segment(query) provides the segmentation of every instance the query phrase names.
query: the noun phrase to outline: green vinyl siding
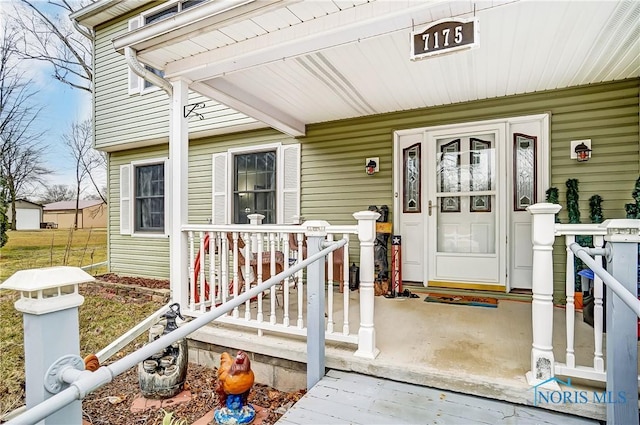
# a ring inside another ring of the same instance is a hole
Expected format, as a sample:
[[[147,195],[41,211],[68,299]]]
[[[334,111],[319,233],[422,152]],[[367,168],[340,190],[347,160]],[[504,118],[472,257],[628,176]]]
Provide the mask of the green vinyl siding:
[[[112,38],[128,32],[128,21],[141,12],[139,11],[95,29],[94,84],[95,88],[94,105],[96,149],[109,150],[126,149],[132,146],[140,146],[167,143],[169,134],[169,95],[159,88],[148,89],[141,94],[129,94],[128,78],[129,69],[124,56],[113,49]],[[190,115],[189,123],[191,131],[204,133],[218,131],[222,128],[235,128],[239,130],[248,125],[256,126],[256,120],[191,91],[188,103],[205,102],[205,107],[196,109],[203,119],[194,114]]]
[[[589,222],[588,198],[597,193],[604,198],[603,209],[605,218],[621,218],[625,217],[624,204],[630,202],[633,186],[640,173],[639,136],[639,79],[465,103],[307,126],[307,136],[301,140],[302,146],[301,212],[305,219],[323,219],[337,224],[352,223],[352,212],[366,209],[370,205],[387,205],[391,208],[390,221],[393,221],[393,184],[392,167],[393,131],[407,129],[545,113],[550,113],[551,184],[560,190],[560,202],[564,207],[560,214],[561,220],[567,223],[565,182],[569,178],[579,179],[580,207],[583,222]],[[564,241],[558,240],[554,252],[555,299],[562,299],[564,292],[565,260]],[[570,140],[592,139],[593,158],[585,164],[569,159]],[[365,158],[380,156],[380,172],[370,177],[364,172]],[[540,194],[539,202],[544,202],[544,194]]]
[[[640,172],[639,135],[639,79],[480,101],[318,124],[308,125],[306,137],[293,139],[271,130],[256,131],[191,140],[189,151],[189,223],[205,224],[211,216],[211,155],[229,148],[277,142],[301,144],[301,213],[305,220],[322,219],[334,224],[355,224],[352,213],[366,209],[371,205],[388,205],[391,210],[389,221],[393,221],[393,131],[399,130],[545,113],[550,113],[551,185],[559,188],[561,205],[565,205],[565,180],[570,177],[579,179],[580,188],[580,207],[584,223],[588,221],[588,198],[594,194],[602,195],[605,218],[624,218],[624,204],[631,201],[631,189]],[[166,144],[162,150],[148,149],[112,154],[110,172],[111,208],[117,209],[119,204],[118,168],[124,161],[166,155]],[[579,164],[568,157],[570,140],[592,139],[593,158],[589,162]],[[111,213],[111,243],[119,242],[112,249],[112,253],[144,246],[146,239],[139,242],[127,242],[117,234],[119,227],[118,214]],[[562,297],[564,282],[564,247],[558,245],[554,252],[554,271],[557,300]],[[365,173],[366,157],[380,157],[380,172],[370,176]],[[164,245],[167,252],[162,258],[163,276],[168,275],[168,245]],[[357,244],[354,240],[350,254],[357,255]],[[141,263],[130,268],[147,272]],[[559,216],[566,223],[566,210]],[[539,194],[538,202],[544,201],[544,194]]]
[[[108,243],[110,271],[117,274],[141,276],[158,279],[169,279],[169,239],[165,237],[152,237],[120,235],[120,166],[136,161],[166,158],[168,154],[168,144],[156,147],[150,147],[110,154],[109,159],[108,185],[109,203]],[[169,221],[164,219],[167,226]]]
[[[194,140],[190,142],[189,155],[189,186],[188,190],[189,208],[188,223],[193,224],[207,224],[212,217],[212,154],[226,151],[230,148],[248,147],[258,145],[276,143],[288,144],[296,142],[295,139],[272,130],[259,130],[255,131]]]

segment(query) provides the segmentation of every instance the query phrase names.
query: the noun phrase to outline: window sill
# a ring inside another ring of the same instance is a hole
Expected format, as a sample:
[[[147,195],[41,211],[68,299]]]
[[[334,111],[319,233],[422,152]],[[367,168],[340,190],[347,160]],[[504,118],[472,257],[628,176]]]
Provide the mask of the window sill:
[[[168,238],[168,234],[163,232],[135,232],[131,234],[131,237],[140,238],[152,238],[159,239]]]

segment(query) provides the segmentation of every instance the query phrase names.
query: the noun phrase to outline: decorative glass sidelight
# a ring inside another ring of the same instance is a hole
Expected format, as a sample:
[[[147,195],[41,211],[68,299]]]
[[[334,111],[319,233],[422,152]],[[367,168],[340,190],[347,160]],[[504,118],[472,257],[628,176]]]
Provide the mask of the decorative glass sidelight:
[[[421,213],[421,144],[417,143],[403,150],[404,171],[403,180],[403,213]]]
[[[471,137],[470,142],[470,191],[488,191],[492,189],[491,162],[491,142]],[[491,197],[488,195],[483,195],[479,196],[470,196],[470,212],[491,212]]]
[[[439,192],[460,192],[460,175],[461,171],[460,162],[460,139],[457,139],[445,144],[440,147],[440,158],[437,170],[439,174]],[[440,204],[441,212],[460,212],[460,197],[443,197]]]
[[[537,195],[535,183],[536,179],[536,147],[537,137],[515,133],[514,139],[514,211],[524,211],[529,206],[535,204]]]

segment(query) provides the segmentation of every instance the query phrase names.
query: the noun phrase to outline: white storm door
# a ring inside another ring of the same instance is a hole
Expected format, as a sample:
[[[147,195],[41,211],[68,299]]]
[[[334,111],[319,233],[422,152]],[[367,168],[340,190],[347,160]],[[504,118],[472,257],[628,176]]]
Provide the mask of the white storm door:
[[[397,192],[399,199],[395,206],[400,215],[400,226],[399,233],[402,237],[402,281],[425,283],[425,219],[423,193],[424,186],[423,177],[425,168],[423,146],[424,131],[412,134],[405,134],[398,136],[398,148],[399,163],[401,164],[397,178],[400,183]]]
[[[445,283],[449,286],[459,284],[462,288],[466,285],[505,285],[505,273],[499,273],[504,270],[505,250],[504,176],[506,172],[499,148],[504,142],[504,125],[496,125],[428,133],[429,157],[429,199],[427,207],[429,226],[429,284]]]

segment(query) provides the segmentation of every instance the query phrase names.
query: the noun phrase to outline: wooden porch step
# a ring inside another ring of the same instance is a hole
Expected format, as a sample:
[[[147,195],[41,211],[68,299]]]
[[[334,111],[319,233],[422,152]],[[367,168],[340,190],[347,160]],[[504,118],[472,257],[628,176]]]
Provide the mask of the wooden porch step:
[[[598,425],[598,421],[552,412],[547,410],[445,391],[352,373],[331,370],[326,376],[282,416],[276,424],[285,425],[320,423],[327,424],[472,424],[533,424]]]

